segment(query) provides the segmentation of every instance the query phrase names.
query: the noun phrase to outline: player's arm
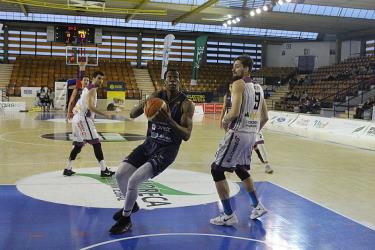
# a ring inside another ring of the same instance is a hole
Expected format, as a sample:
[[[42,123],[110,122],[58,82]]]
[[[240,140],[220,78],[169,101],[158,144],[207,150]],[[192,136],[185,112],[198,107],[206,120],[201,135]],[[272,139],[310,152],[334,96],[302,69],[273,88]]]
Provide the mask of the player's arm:
[[[223,108],[221,112],[219,120],[220,124],[220,128],[223,128],[223,124],[222,122],[226,109],[226,102],[227,94],[224,95]]]
[[[242,80],[238,80],[234,82],[232,86],[231,97],[232,104],[231,109],[224,117],[223,120],[223,127],[226,128],[230,123],[230,122],[234,120],[239,116],[241,107],[242,99],[242,94],[244,91],[244,81]]]
[[[103,116],[107,116],[107,114],[97,109],[94,104],[94,100],[96,95],[96,88],[92,88],[94,89],[89,90],[88,97],[88,107],[90,110],[91,111],[97,114],[99,114]]]
[[[192,120],[194,113],[195,108],[194,103],[189,100],[187,100],[183,102],[182,107],[182,111],[181,122],[180,120],[181,125],[171,118],[169,113],[166,112],[162,109],[158,112],[163,113],[164,119],[166,119],[173,131],[178,135],[185,141],[189,140],[191,133],[193,125],[193,121]]]
[[[264,126],[268,120],[269,119],[268,115],[268,111],[265,99],[263,99],[261,114],[260,123],[260,127],[259,131],[261,131],[261,130]]]
[[[67,119],[72,118],[70,117],[74,114],[72,112],[74,104],[75,99],[78,93],[78,91],[76,87],[74,88],[69,100],[68,104],[67,115]]]
[[[146,102],[150,99],[158,96],[159,91],[155,91],[145,100],[140,102],[140,103],[133,107],[131,111],[130,112],[130,118],[132,118],[133,119],[138,117],[143,114],[144,110],[144,106]]]

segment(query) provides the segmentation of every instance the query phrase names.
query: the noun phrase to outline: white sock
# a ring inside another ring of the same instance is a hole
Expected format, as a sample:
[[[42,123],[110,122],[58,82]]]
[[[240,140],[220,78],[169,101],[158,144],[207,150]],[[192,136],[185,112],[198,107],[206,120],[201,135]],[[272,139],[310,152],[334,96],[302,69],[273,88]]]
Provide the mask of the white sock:
[[[68,161],[66,168],[67,170],[71,170],[72,169],[72,165],[73,161],[69,160]]]
[[[102,160],[99,162],[101,171],[105,171],[107,168],[107,166],[105,160]]]
[[[265,144],[258,144],[258,146],[257,146],[260,153],[264,162],[267,162],[268,165],[268,159],[265,146],[263,145]]]

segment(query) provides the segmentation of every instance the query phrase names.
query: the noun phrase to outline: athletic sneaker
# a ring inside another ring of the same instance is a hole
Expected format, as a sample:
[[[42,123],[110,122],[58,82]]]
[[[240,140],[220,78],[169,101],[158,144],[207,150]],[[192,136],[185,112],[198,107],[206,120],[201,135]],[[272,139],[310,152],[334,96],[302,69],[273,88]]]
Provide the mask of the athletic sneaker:
[[[63,174],[65,176],[71,176],[75,174],[77,172],[75,172],[70,169],[64,169]]]
[[[131,221],[130,216],[122,216],[121,214],[121,216],[118,220],[111,228],[109,231],[112,234],[119,234],[124,233],[130,230],[132,226],[132,225]]]
[[[227,215],[224,213],[210,220],[210,223],[216,225],[226,226],[230,226],[234,225],[238,223],[238,219],[235,213],[234,212],[230,215]]]
[[[250,219],[256,219],[260,217],[266,213],[267,213],[267,211],[263,206],[261,203],[258,203],[257,207],[253,208],[253,210],[251,212]]]
[[[110,171],[107,167],[104,171],[101,171],[101,177],[110,177],[116,173],[114,171]]]
[[[113,219],[116,221],[120,219],[122,215],[123,209],[122,207],[120,210],[116,212],[113,216]],[[132,209],[132,213],[135,213],[140,209],[138,204],[137,203],[136,201]]]
[[[266,164],[265,167],[265,173],[272,174],[273,172],[273,170],[269,164]]]

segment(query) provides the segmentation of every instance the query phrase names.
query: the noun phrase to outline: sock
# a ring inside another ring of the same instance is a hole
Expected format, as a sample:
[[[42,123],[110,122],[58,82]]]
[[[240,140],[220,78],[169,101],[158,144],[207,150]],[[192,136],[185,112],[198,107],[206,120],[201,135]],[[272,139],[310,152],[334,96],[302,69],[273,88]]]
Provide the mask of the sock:
[[[107,168],[107,166],[105,160],[102,160],[99,162],[101,171],[105,171]]]
[[[249,195],[252,201],[253,206],[254,208],[257,207],[257,206],[259,202],[256,195],[255,190],[251,192],[248,192]]]
[[[67,170],[71,170],[72,169],[72,165],[73,161],[72,160],[68,160],[68,162],[66,168]]]
[[[126,217],[128,217],[132,214],[131,213],[132,210],[127,211],[123,210],[122,215]]]
[[[222,200],[221,201],[223,205],[224,213],[227,215],[231,215],[233,213],[230,202],[230,201],[229,197],[228,199]]]

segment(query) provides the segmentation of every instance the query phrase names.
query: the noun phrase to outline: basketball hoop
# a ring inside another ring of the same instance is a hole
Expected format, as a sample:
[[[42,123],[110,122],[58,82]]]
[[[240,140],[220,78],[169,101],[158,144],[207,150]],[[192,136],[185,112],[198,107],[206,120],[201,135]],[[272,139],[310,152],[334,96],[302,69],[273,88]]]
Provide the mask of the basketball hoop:
[[[97,47],[90,47],[70,46],[66,46],[66,51],[65,55],[66,59],[66,65],[77,65],[79,66],[81,71],[86,69],[85,68],[85,67],[90,66],[98,66],[99,54],[99,48]]]

